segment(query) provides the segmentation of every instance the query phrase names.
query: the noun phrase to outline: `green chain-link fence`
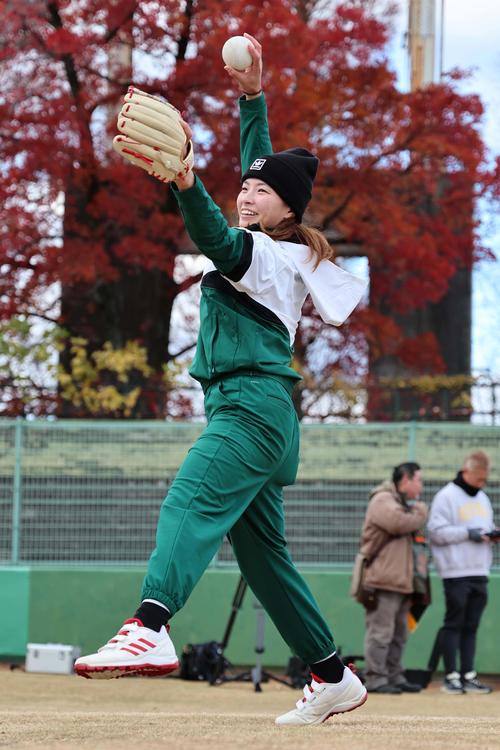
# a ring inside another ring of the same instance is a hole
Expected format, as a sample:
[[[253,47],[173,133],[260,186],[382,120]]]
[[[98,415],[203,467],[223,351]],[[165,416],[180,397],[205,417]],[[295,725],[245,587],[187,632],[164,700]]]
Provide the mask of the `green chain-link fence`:
[[[0,564],[144,564],[152,550],[157,517],[161,503],[185,454],[204,426],[196,423],[0,420]],[[301,464],[296,484],[284,490],[289,544],[294,560],[301,564],[352,566],[370,488],[389,476],[394,465],[406,460],[416,460],[422,465],[425,485],[424,499],[430,501],[434,493],[455,475],[465,454],[480,447],[488,452],[492,460],[492,470],[487,490],[500,524],[500,428],[464,424],[398,423],[355,425],[302,425]],[[230,546],[224,541],[214,564],[233,564]],[[500,545],[495,546],[495,566],[500,566]]]

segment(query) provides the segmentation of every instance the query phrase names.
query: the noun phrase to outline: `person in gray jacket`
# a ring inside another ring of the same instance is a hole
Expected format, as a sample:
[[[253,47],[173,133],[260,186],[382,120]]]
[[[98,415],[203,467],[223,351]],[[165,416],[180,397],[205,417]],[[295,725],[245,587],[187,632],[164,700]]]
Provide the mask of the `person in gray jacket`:
[[[428,525],[433,561],[438,574],[443,580],[446,609],[443,627],[440,632],[441,648],[445,670],[445,678],[441,689],[448,694],[474,693],[483,694],[491,692],[491,688],[481,683],[474,668],[476,637],[482,614],[487,604],[487,583],[492,560],[492,534],[495,530],[491,503],[483,489],[488,477],[490,464],[487,454],[482,451],[476,451],[467,455],[457,476],[437,493],[432,501]],[[457,654],[460,653],[460,673],[457,669]]]

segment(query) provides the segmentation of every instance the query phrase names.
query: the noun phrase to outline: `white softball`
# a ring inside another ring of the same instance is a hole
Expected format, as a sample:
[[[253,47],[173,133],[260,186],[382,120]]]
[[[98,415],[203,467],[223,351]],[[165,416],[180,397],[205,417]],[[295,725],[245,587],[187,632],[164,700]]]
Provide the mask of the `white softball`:
[[[222,51],[222,57],[226,65],[227,65],[237,70],[241,71],[251,66],[252,62],[252,58],[248,50],[249,42],[244,36],[233,36],[228,39],[223,46]]]

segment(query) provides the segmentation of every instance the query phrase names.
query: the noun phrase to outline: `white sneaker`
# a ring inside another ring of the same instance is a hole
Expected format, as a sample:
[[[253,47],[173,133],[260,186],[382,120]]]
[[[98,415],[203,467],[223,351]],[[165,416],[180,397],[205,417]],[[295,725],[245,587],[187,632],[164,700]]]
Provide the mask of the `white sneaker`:
[[[333,715],[350,711],[362,705],[367,700],[367,691],[359,679],[349,668],[345,667],[343,677],[340,683],[317,682],[313,677],[311,684],[304,687],[304,698],[296,702],[296,708],[278,717],[274,722],[279,725],[315,725],[320,724]]]
[[[488,694],[492,692],[492,688],[480,682],[477,676],[477,672],[471,671],[472,672],[465,673],[462,681],[463,687],[465,693]]]
[[[78,675],[88,678],[114,678],[132,674],[154,676],[165,675],[175,670],[179,665],[174,646],[168,634],[168,627],[163,626],[159,632],[146,628],[140,620],[134,618],[125,621],[118,634],[102,647],[96,653],[78,658],[75,662],[74,669]]]
[[[459,695],[464,695],[464,690],[461,679],[459,674],[457,671],[446,674],[445,678],[441,687],[441,691],[448,694]]]

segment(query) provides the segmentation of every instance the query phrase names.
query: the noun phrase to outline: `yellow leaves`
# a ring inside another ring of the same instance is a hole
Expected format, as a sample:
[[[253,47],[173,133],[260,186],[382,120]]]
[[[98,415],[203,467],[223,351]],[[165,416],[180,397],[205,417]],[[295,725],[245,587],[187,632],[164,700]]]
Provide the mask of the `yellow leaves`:
[[[182,381],[186,371],[191,363],[183,360],[174,359],[163,365],[163,371],[162,380],[167,390],[173,390],[184,387]]]
[[[470,388],[475,382],[475,378],[468,375],[420,375],[422,376],[391,378],[380,378],[381,385],[395,389],[411,389],[426,394],[436,393],[443,390],[452,391],[461,391],[463,388],[466,394]]]
[[[87,350],[87,341],[80,337],[72,337],[68,343],[71,355],[69,373],[60,364],[58,374],[61,397],[77,407],[83,406],[91,414],[129,417],[137,403],[141,392],[140,386],[127,388],[134,374],[140,373],[146,378],[152,374],[152,369],[147,362],[147,351],[136,342],[130,340],[122,349],[115,349],[110,342],[106,342],[102,349],[89,354]]]
[[[472,400],[469,392],[465,391],[461,391],[451,402],[451,407],[454,409],[464,408],[462,409],[472,410]]]
[[[49,330],[33,333],[31,321],[24,316],[14,316],[8,320],[0,321],[0,357],[4,358],[0,370],[5,369],[11,371],[14,362],[26,370],[42,365],[50,369],[51,352],[54,345],[60,338],[62,329],[55,327]]]
[[[123,395],[113,386],[105,386],[94,388],[85,384],[80,393],[82,401],[90,412],[95,414],[100,412],[109,413],[123,412],[124,416],[129,416],[137,402],[141,390],[138,386],[132,390],[127,394]]]
[[[102,370],[106,369],[116,372],[119,381],[124,383],[128,381],[127,371],[131,369],[139,370],[146,377],[152,374],[152,369],[147,363],[147,353],[145,348],[141,347],[135,341],[128,341],[124,349],[114,350],[110,342],[106,342],[102,350],[93,353],[92,358],[94,359],[97,369]]]

